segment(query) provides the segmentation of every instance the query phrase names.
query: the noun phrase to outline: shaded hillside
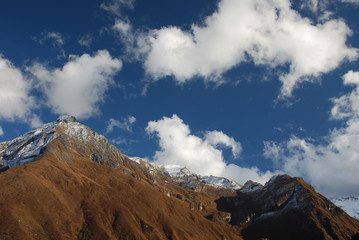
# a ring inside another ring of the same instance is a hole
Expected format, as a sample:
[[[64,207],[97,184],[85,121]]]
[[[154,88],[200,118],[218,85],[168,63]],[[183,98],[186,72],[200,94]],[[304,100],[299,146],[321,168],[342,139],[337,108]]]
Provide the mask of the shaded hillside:
[[[224,211],[228,211],[232,213],[232,224],[244,227],[242,233],[245,239],[254,240],[262,238],[275,239],[305,239],[309,240],[324,239],[351,239],[355,234],[359,232],[359,221],[351,217],[323,196],[315,192],[315,190],[301,178],[292,178],[286,175],[275,176],[264,186],[250,181],[246,183],[242,189],[238,191],[236,197],[224,197],[217,201],[219,209]]]

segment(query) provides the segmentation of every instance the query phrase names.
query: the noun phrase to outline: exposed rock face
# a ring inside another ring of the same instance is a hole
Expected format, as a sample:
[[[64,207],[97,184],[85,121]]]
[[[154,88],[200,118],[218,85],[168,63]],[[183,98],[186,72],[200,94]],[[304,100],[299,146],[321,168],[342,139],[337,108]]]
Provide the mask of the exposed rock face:
[[[64,116],[55,121],[11,141],[0,144],[0,185],[0,239],[49,239],[53,240],[74,239],[84,240],[93,239],[221,239],[272,239],[358,239],[359,221],[352,218],[325,198],[314,191],[304,180],[283,175],[272,178],[265,186],[249,180],[240,190],[238,184],[225,178],[210,176],[201,176],[191,173],[185,168],[177,166],[160,166],[139,158],[127,158],[103,136],[76,121],[74,117]]]
[[[359,222],[349,216],[341,209],[321,195],[315,192],[314,189],[300,178],[292,178],[286,175],[274,176],[265,186],[251,182],[246,183],[242,189],[238,190],[236,197],[225,197],[217,201],[220,210],[227,211],[232,213],[231,223],[243,227],[242,233],[245,239],[259,239],[261,238],[274,239],[351,239],[359,230]]]

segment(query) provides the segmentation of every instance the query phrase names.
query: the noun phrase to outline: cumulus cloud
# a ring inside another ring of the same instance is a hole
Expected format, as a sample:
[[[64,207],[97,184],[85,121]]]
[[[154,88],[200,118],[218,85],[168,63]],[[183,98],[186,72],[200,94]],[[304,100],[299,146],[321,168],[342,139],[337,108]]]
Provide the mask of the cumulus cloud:
[[[242,147],[240,143],[235,141],[235,139],[225,134],[221,131],[210,131],[205,134],[204,138],[206,142],[213,146],[224,145],[222,146],[228,147],[232,149],[232,153],[235,158],[239,157],[240,154],[242,150]]]
[[[322,143],[315,143],[309,139],[303,139],[293,136],[287,141],[281,143],[265,142],[264,156],[272,159],[286,172],[292,175],[300,176],[304,177],[308,180],[320,191],[330,197],[348,195],[357,195],[359,187],[359,103],[359,72],[350,71],[342,77],[345,85],[349,85],[354,87],[353,91],[338,98],[332,99],[333,105],[331,112],[331,119],[345,121],[345,126],[341,128],[332,129],[328,135],[324,137]]]
[[[39,118],[32,112],[36,107],[35,98],[31,94],[31,84],[29,81],[18,68],[17,68],[8,60],[1,55],[0,56],[0,103],[0,118],[4,119],[8,121],[13,121],[18,120],[29,123],[31,126],[35,126],[37,122],[32,122]]]
[[[39,81],[39,88],[43,91],[47,98],[48,105],[51,107],[53,112],[60,114],[69,114],[84,119],[90,117],[99,113],[99,104],[104,101],[106,92],[114,82],[113,78],[122,66],[122,62],[118,59],[111,57],[108,51],[103,50],[96,52],[92,57],[88,54],[84,54],[80,56],[71,55],[68,62],[62,68],[50,69],[40,63],[36,63],[28,69]]]
[[[3,136],[4,134],[4,132],[1,126],[0,127],[0,136]]]
[[[190,128],[177,115],[173,115],[171,118],[165,117],[160,120],[149,122],[146,131],[150,134],[155,134],[159,139],[160,150],[155,153],[153,160],[159,164],[172,164],[185,166],[192,172],[203,175],[209,175],[224,176],[235,180],[239,182],[243,183],[249,179],[255,180],[263,183],[271,177],[271,172],[262,173],[256,168],[245,168],[232,164],[227,165],[223,157],[222,151],[216,146],[219,144],[231,148],[233,155],[239,156],[241,149],[241,145],[232,138],[220,131],[207,132],[203,138],[191,134]]]
[[[123,7],[124,8],[128,8],[132,9],[134,4],[135,0],[109,0],[105,1],[99,6],[106,11],[107,11],[116,16],[121,16]]]
[[[292,10],[290,0],[221,0],[216,12],[206,18],[202,25],[192,25],[191,31],[185,31],[177,27],[171,26],[151,31],[144,42],[148,42],[149,49],[144,62],[144,66],[146,73],[156,79],[173,75],[178,83],[183,83],[197,76],[203,77],[206,81],[212,81],[217,82],[222,80],[221,75],[230,69],[244,62],[252,62],[258,66],[265,66],[275,68],[280,66],[289,69],[280,74],[279,78],[282,83],[281,96],[286,97],[291,96],[293,90],[302,82],[310,82],[319,77],[323,74],[335,69],[345,60],[355,60],[359,54],[357,50],[346,45],[347,37],[353,33],[341,19],[330,20],[323,23],[314,25],[310,20],[299,15],[298,11]]]
[[[136,118],[133,116],[129,116],[126,118],[122,120],[124,121],[120,121],[112,118],[108,121],[107,125],[106,132],[107,133],[113,132],[114,128],[116,127],[121,129],[125,131],[132,132],[132,125],[136,122]]]

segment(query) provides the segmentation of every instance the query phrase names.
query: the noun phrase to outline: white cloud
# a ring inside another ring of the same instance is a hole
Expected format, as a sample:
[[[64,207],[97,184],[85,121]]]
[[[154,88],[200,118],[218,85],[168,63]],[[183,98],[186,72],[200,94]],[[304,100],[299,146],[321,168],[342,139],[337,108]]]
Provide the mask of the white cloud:
[[[222,151],[216,147],[217,144],[223,144],[232,149],[232,153],[237,156],[240,152],[241,146],[239,142],[221,132],[215,131],[207,133],[203,139],[192,134],[188,125],[184,124],[182,120],[176,114],[170,118],[164,117],[163,119],[149,122],[146,131],[151,134],[155,134],[159,139],[160,151],[156,152],[153,158],[156,163],[161,164],[173,164],[185,166],[192,172],[203,175],[212,175],[228,177],[237,181],[243,183],[249,179],[255,180],[263,183],[271,177],[271,172],[262,173],[256,168],[242,168],[233,164],[227,165],[223,157]]]
[[[128,36],[131,31],[132,31],[132,27],[130,23],[119,19],[118,18],[113,26],[113,29],[127,36]]]
[[[232,153],[235,158],[239,157],[240,154],[242,150],[242,147],[240,143],[235,141],[235,139],[225,134],[221,131],[210,131],[205,134],[204,138],[206,142],[215,147],[219,146],[217,145],[222,145],[226,147],[230,147],[232,149]]]
[[[3,136],[4,134],[3,128],[0,126],[0,136]]]
[[[346,59],[350,60],[357,59],[358,51],[346,45],[347,37],[351,35],[351,31],[343,20],[331,20],[321,24],[314,25],[309,19],[301,17],[297,11],[291,9],[290,0],[222,0],[219,4],[218,10],[213,14],[205,19],[203,25],[192,25],[191,31],[184,31],[177,27],[171,26],[152,31],[143,42],[148,42],[150,47],[144,63],[145,71],[155,79],[173,75],[178,83],[183,83],[190,80],[196,76],[204,77],[206,81],[219,81],[221,74],[242,63],[252,61],[259,66],[263,65],[275,68],[279,66],[284,67],[289,66],[288,72],[282,72],[279,78],[282,83],[281,97],[291,96],[293,90],[301,83],[306,81],[311,82],[323,74],[335,69]]]
[[[41,35],[41,37],[32,37],[32,39],[42,45],[49,42],[54,47],[58,48],[60,52],[61,53],[57,55],[58,60],[66,57],[65,51],[63,47],[63,46],[65,43],[64,37],[63,37],[61,33],[57,32],[42,32]]]
[[[122,12],[122,9],[125,7],[132,9],[134,4],[135,0],[107,0],[101,4],[100,7],[105,10],[116,16],[121,16]]]
[[[82,36],[78,41],[78,43],[82,46],[84,46],[90,48],[91,45],[93,41],[93,36],[90,34],[89,34]]]
[[[355,90],[338,98],[333,99],[333,107],[331,113],[331,118],[337,120],[345,121],[345,126],[341,128],[331,130],[329,134],[323,139],[324,143],[316,144],[307,139],[303,139],[293,136],[286,142],[281,143],[265,142],[264,156],[268,158],[274,159],[278,166],[282,166],[282,170],[290,174],[304,177],[308,180],[320,191],[330,197],[348,195],[357,195],[359,187],[359,84],[359,72],[355,72],[349,71],[343,78],[345,85],[352,85]]]
[[[150,47],[148,42],[147,33],[143,32],[140,30],[134,30],[130,21],[126,20],[117,19],[115,23],[112,27],[114,31],[118,36],[125,49],[126,59],[128,61],[136,60],[138,61],[142,61],[150,50]]]
[[[359,4],[359,0],[340,0],[343,2],[357,4]]]
[[[33,40],[41,44],[43,44],[47,41],[51,41],[53,45],[61,48],[64,45],[65,41],[61,33],[57,32],[45,32],[41,33],[42,37],[41,38],[33,37]]]
[[[111,139],[110,142],[115,145],[119,145],[128,144],[129,142],[129,140],[121,137],[116,137],[118,138]],[[124,149],[120,150],[123,151],[123,150]]]
[[[343,3],[347,3],[356,5],[359,4],[359,0],[340,0],[336,1],[328,0],[302,0],[302,2],[301,7],[309,9],[314,13],[318,14],[319,20],[328,20],[328,17],[336,13],[329,11],[330,8],[339,4]]]
[[[83,119],[90,117],[99,113],[99,104],[104,101],[106,92],[114,82],[113,78],[122,66],[122,62],[118,59],[112,58],[107,50],[102,50],[91,56],[85,53],[81,56],[71,55],[68,62],[62,68],[48,69],[43,65],[38,63],[28,69],[39,81],[40,88],[46,95],[48,104],[52,109],[53,112],[60,114],[69,114]]]
[[[21,71],[17,68],[8,60],[1,55],[0,56],[0,103],[0,118],[10,121],[20,120],[28,123],[33,127],[32,121],[38,117],[32,112],[36,107],[35,98],[31,94],[31,84],[28,79],[26,79]]]
[[[359,102],[358,93],[357,91],[353,91],[352,93],[341,96],[342,97],[332,99],[332,100],[334,104],[333,108],[331,110],[331,116],[333,119],[337,119],[354,118],[357,114],[359,117]],[[356,72],[350,71],[342,77],[345,85],[354,85],[358,86],[359,84],[359,72]]]
[[[308,8],[315,12],[317,11],[320,6],[321,1],[317,0],[306,0],[302,2],[301,7],[302,8]]]
[[[106,134],[107,133],[113,132],[114,128],[116,127],[129,132],[132,132],[132,125],[136,122],[136,118],[133,116],[129,116],[125,119],[122,120],[124,121],[121,121],[111,118],[108,122],[106,130]]]
[[[328,10],[328,6],[335,3],[335,4],[340,2],[339,1],[321,0],[302,0],[301,7],[302,8],[306,8],[314,12],[314,13],[318,13],[318,14],[327,12]]]
[[[112,27],[112,28],[117,35],[118,33],[119,38],[121,41],[125,49],[127,49],[124,51],[130,55],[135,55],[133,56],[136,60],[136,52],[139,51],[135,46],[136,42],[136,39],[142,39],[138,37],[136,37],[136,33],[134,32],[131,24],[129,21],[125,21],[118,19],[117,19],[115,23]]]

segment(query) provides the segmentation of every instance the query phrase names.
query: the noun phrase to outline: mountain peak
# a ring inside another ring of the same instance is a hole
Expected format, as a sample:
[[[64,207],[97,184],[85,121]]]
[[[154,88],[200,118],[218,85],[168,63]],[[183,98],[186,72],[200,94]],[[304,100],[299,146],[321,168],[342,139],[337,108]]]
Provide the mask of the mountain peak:
[[[59,117],[57,117],[59,118],[55,121],[59,123],[62,122],[77,122],[77,121],[76,117],[69,115],[63,115]]]
[[[95,132],[86,126],[78,122],[75,117],[68,115],[61,116],[55,121],[46,124],[36,129],[30,131],[12,140],[1,144],[0,153],[0,170],[2,170],[18,166],[37,160],[40,155],[44,152],[49,144],[56,139],[61,138],[65,138],[72,141],[78,141],[87,142],[96,141],[108,143],[105,137]]]

